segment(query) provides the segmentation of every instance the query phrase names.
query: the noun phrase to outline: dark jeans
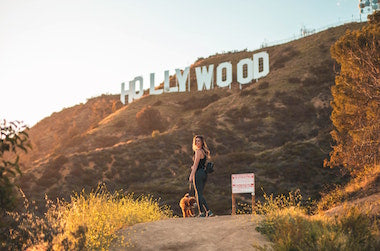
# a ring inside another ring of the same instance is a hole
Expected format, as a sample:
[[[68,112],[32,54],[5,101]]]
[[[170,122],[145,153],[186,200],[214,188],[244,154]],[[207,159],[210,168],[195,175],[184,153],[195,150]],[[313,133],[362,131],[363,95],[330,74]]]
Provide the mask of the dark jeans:
[[[195,176],[194,183],[195,193],[197,201],[198,207],[199,212],[205,212],[205,210],[209,210],[207,203],[203,195],[203,192],[205,184],[207,180],[207,175],[204,169],[201,168],[196,171]]]

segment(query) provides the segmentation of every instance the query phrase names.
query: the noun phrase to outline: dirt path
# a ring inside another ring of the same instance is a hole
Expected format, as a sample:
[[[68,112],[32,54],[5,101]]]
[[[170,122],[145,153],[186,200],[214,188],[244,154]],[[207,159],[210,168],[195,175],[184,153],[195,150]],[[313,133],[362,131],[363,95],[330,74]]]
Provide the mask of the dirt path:
[[[132,247],[127,248],[113,247],[109,250],[191,250],[257,250],[257,247],[271,246],[266,238],[255,230],[257,224],[260,219],[259,216],[243,215],[235,216],[219,216],[208,218],[177,218],[147,223],[138,224],[120,231],[120,237],[131,243]]]

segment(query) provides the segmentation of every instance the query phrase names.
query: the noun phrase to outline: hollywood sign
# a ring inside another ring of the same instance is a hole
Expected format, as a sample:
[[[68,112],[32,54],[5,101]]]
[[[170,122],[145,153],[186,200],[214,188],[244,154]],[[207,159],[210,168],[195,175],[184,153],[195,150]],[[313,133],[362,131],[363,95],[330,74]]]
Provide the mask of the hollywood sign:
[[[269,73],[269,54],[266,52],[261,52],[259,53],[255,53],[252,58],[246,58],[239,61],[237,65],[237,81],[240,87],[245,84],[249,84],[255,79],[256,81]],[[169,71],[164,71],[164,85],[163,89],[155,89],[155,73],[150,73],[150,84],[149,95],[158,95],[163,93],[178,92],[183,92],[190,91],[190,67],[186,67],[184,70],[178,69],[175,70],[176,74],[176,86],[170,88],[169,77]],[[144,81],[142,76],[138,76],[131,81],[129,81],[129,89],[125,90],[125,83],[121,83],[121,94],[120,98],[122,103],[125,104],[125,96],[128,96],[128,104],[142,97],[144,92],[143,85]],[[197,85],[198,91],[214,89],[214,65],[212,64],[207,66],[197,67],[195,69]],[[231,62],[222,62],[216,68],[216,85],[221,88],[229,86],[231,89],[232,77],[232,66]],[[137,83],[139,84],[137,89]]]

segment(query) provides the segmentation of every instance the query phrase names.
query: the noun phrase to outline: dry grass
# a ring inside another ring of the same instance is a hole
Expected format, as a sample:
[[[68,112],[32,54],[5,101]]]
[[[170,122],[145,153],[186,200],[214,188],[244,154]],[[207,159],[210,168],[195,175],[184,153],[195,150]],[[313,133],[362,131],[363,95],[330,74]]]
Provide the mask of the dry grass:
[[[346,25],[286,44],[265,48],[270,56],[270,63],[283,63],[284,67],[272,68],[267,76],[259,81],[243,86],[243,90],[239,90],[234,82],[232,88],[217,88],[207,91],[196,91],[194,67],[231,61],[234,66],[242,58],[252,57],[253,51],[217,54],[200,60],[191,66],[191,92],[144,96],[136,101],[112,112],[112,102],[119,99],[117,95],[101,97],[90,100],[85,104],[64,110],[51,116],[30,130],[36,132],[35,147],[31,153],[31,159],[40,159],[25,172],[25,176],[40,178],[36,173],[53,167],[57,172],[39,183],[29,178],[22,179],[22,186],[30,197],[38,201],[43,199],[43,193],[68,198],[72,190],[79,192],[84,186],[87,190],[96,187],[98,179],[104,182],[112,189],[123,189],[140,193],[147,192],[161,197],[174,208],[186,190],[188,171],[192,163],[191,156],[191,139],[194,134],[202,134],[206,137],[218,170],[209,177],[206,192],[212,193],[209,203],[219,209],[215,213],[222,214],[228,213],[229,203],[229,188],[219,184],[230,184],[230,173],[249,172],[258,173],[258,184],[262,185],[266,191],[277,194],[287,192],[292,189],[299,188],[309,197],[318,198],[323,187],[339,180],[338,171],[322,169],[321,164],[330,149],[331,138],[329,134],[331,124],[329,117],[331,110],[316,108],[311,101],[315,97],[326,96],[331,98],[329,86],[334,80],[330,56],[325,53],[321,54],[321,47],[328,48],[347,27],[355,27],[360,25]],[[158,133],[151,131],[142,135],[137,125],[136,114],[149,105],[157,109],[168,126]],[[66,156],[67,162],[54,162],[54,156]],[[70,137],[60,137],[67,127],[72,128]],[[185,145],[188,151],[179,151]],[[94,162],[94,168],[89,168],[90,162]],[[66,121],[76,121],[75,125]]]
[[[320,215],[310,216],[306,214],[307,209],[301,206],[301,197],[299,192],[291,193],[287,196],[282,195],[274,198],[273,196],[264,196],[266,201],[258,204],[257,213],[265,215],[257,230],[266,235],[272,241],[274,250],[378,250],[380,247],[380,230],[378,220],[370,215],[368,211],[360,211],[354,207],[348,207],[340,214],[333,218]]]
[[[87,194],[83,192],[72,196],[70,202],[58,201],[54,203],[48,200],[46,206],[48,211],[42,218],[35,214],[34,210],[27,201],[25,213],[11,213],[14,222],[13,227],[9,229],[11,233],[8,240],[0,247],[5,250],[9,250],[30,248],[30,250],[41,248],[40,250],[108,250],[112,241],[121,246],[126,247],[132,245],[126,240],[117,238],[116,232],[120,229],[124,227],[133,225],[137,223],[154,221],[172,217],[172,211],[166,206],[160,206],[157,201],[150,196],[140,196],[136,198],[133,194],[125,194],[121,192],[110,193],[103,184],[97,190]]]
[[[351,180],[346,184],[342,186],[336,186],[336,188],[329,192],[324,194],[318,204],[318,211],[324,211],[336,206],[345,201],[355,200],[356,199],[380,192],[380,165],[377,165],[372,168],[367,169],[356,177]]]

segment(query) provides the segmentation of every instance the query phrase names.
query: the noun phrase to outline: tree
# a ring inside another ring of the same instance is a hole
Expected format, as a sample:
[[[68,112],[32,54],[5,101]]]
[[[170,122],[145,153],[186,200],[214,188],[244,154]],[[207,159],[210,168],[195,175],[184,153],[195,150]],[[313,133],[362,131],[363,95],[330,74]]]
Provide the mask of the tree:
[[[374,166],[375,162],[379,160],[378,156],[380,149],[380,112],[380,12],[376,12],[369,17],[369,21],[362,29],[354,31],[347,31],[331,48],[331,55],[341,66],[340,72],[336,75],[335,84],[331,89],[333,97],[332,106],[333,109],[331,117],[334,127],[334,129],[331,134],[336,143],[330,155],[330,159],[325,161],[325,166],[344,166],[350,173],[354,175],[363,170]]]
[[[10,210],[14,203],[14,196],[13,191],[14,185],[12,180],[17,174],[21,174],[19,163],[19,156],[18,154],[19,150],[26,152],[30,145],[28,141],[28,136],[27,132],[28,128],[20,122],[16,121],[7,123],[4,119],[4,121],[0,121],[0,210]]]

